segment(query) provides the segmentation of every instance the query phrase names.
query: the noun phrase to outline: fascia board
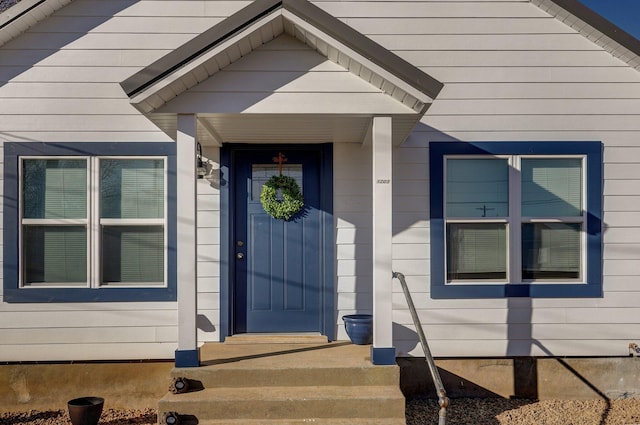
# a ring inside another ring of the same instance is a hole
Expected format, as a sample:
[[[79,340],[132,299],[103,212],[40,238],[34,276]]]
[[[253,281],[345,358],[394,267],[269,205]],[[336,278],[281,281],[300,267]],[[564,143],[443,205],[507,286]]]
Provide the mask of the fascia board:
[[[325,33],[298,16],[285,9],[282,11],[283,17],[313,36],[338,50],[339,52],[344,54],[378,75],[387,81],[411,95],[423,103],[432,103],[434,98],[409,84],[388,70],[370,60],[341,42]]]
[[[195,58],[173,72],[137,93],[131,99],[132,104],[140,104],[152,96],[181,78],[185,75],[208,62],[226,49],[232,46],[269,23],[281,17],[281,10],[278,9],[254,22],[240,32],[233,35],[206,52]]]

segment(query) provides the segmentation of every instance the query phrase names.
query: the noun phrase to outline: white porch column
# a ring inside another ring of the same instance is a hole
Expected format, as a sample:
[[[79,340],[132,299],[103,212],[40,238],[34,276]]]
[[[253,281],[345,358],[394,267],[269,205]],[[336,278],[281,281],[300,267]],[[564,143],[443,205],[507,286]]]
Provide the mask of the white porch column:
[[[383,365],[395,364],[395,350],[393,346],[392,325],[392,149],[392,117],[374,117],[372,131],[372,145],[373,223],[373,310],[374,330],[371,357],[373,363]]]
[[[196,317],[197,313],[196,232],[197,227],[196,202],[196,119],[194,114],[179,114],[177,120],[177,195],[177,296],[178,318],[178,348],[175,353],[175,367],[199,367],[199,352],[197,345]]]

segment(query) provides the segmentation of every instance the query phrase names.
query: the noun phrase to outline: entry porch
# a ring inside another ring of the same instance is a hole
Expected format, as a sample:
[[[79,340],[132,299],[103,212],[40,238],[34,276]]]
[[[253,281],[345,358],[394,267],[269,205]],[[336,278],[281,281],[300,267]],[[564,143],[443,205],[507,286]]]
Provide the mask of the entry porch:
[[[158,423],[173,423],[175,417],[180,423],[221,424],[300,424],[307,423],[340,425],[345,424],[396,425],[405,424],[405,401],[399,386],[400,371],[398,365],[372,366],[369,346],[355,345],[345,341],[317,342],[317,337],[299,336],[279,336],[284,343],[274,343],[275,336],[242,337],[238,341],[232,337],[224,343],[208,343],[201,347],[201,368],[174,368],[171,374],[176,385],[159,403]],[[292,343],[299,337],[302,343]]]

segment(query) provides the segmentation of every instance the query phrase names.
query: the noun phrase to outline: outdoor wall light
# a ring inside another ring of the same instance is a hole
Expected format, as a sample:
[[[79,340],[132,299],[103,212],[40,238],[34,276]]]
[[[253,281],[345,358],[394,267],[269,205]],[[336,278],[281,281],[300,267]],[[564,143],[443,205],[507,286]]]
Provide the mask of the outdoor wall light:
[[[197,179],[204,179],[208,181],[212,187],[219,188],[220,180],[220,169],[215,167],[215,163],[214,163],[207,159],[204,159],[202,152],[202,146],[198,141],[197,146],[197,154],[196,175]]]
[[[201,144],[198,141],[197,146],[197,167],[196,174],[198,179],[202,179],[203,178],[207,175],[208,169],[207,164],[208,166],[208,159],[207,161],[203,161]]]

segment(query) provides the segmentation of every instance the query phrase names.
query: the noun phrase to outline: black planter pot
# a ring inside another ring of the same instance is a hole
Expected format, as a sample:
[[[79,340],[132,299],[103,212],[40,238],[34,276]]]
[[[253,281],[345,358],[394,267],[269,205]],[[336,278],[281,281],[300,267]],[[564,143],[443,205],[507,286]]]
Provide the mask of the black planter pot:
[[[68,409],[71,421],[73,425],[97,425],[103,409],[104,399],[100,397],[82,397],[68,401]]]
[[[373,337],[373,316],[369,314],[355,314],[351,315],[346,315],[342,317],[345,324],[345,330],[352,342],[357,345],[367,345],[372,343]]]

